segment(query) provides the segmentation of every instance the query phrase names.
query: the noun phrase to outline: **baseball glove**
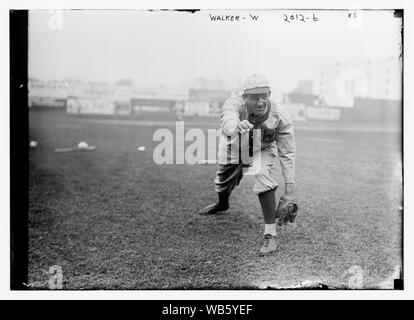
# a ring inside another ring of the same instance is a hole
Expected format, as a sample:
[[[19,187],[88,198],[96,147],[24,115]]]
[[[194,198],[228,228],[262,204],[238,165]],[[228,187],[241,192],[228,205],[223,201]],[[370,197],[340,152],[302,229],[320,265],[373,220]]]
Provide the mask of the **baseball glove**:
[[[276,212],[276,217],[278,220],[277,222],[278,226],[282,226],[287,224],[288,222],[293,223],[296,217],[298,209],[298,206],[296,202],[292,199],[282,196],[279,202]]]

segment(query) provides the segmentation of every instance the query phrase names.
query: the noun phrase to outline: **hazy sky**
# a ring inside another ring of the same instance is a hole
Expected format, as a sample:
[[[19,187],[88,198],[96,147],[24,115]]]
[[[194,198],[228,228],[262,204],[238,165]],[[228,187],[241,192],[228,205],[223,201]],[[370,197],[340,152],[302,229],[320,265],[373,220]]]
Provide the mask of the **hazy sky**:
[[[225,10],[203,11],[193,14],[184,12],[131,10],[127,11],[117,10],[95,11],[81,10],[63,11],[61,28],[59,28],[59,14],[45,10],[33,10],[29,16],[29,76],[46,79],[79,78],[86,80],[115,82],[122,78],[132,78],[137,85],[156,85],[187,86],[197,77],[220,78],[233,82],[239,82],[252,73],[263,73],[272,81],[273,89],[283,91],[293,89],[299,79],[312,79],[314,65],[350,62],[376,61],[400,55],[400,36],[401,19],[393,18],[393,12],[370,10],[358,12],[358,19],[348,18],[348,11],[314,11],[264,10],[248,11],[244,10],[230,11]],[[240,21],[211,21],[210,15],[232,14],[240,16]],[[284,14],[304,14],[296,19],[286,23]],[[258,20],[251,20],[249,13],[258,16]],[[318,19],[317,23],[313,21],[313,13]]]

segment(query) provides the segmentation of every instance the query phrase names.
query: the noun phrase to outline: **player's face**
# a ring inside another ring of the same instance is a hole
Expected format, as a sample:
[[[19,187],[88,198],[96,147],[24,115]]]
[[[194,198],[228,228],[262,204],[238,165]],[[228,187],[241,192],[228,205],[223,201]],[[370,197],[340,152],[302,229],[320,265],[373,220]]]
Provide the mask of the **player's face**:
[[[270,103],[270,91],[266,93],[254,94],[245,94],[244,96],[244,100],[247,107],[248,112],[253,114],[256,116],[258,116],[266,112],[266,106],[271,104]]]

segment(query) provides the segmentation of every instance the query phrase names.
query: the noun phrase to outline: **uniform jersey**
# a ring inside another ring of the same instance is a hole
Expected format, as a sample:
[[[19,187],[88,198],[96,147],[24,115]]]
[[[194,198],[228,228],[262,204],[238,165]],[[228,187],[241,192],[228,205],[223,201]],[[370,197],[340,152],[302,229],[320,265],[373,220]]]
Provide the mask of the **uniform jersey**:
[[[286,183],[293,183],[295,171],[295,143],[293,123],[286,109],[273,102],[267,108],[268,118],[257,127],[262,133],[253,135],[253,154],[262,150],[273,151],[279,158],[282,174]],[[243,102],[241,95],[231,96],[224,104],[221,115],[221,134],[219,143],[218,164],[235,164],[240,162],[240,154],[245,152],[249,147],[249,141],[247,132],[244,136],[236,133],[236,128],[239,122],[243,120],[247,120],[254,124],[254,117],[248,114],[247,108]]]

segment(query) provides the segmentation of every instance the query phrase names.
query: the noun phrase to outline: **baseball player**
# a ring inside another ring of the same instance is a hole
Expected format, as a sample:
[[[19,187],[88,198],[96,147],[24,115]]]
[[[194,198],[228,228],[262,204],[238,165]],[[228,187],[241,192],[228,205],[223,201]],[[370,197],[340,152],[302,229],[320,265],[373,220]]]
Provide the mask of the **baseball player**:
[[[240,182],[248,166],[255,180],[253,192],[258,196],[264,219],[264,238],[260,253],[267,254],[276,251],[277,247],[276,226],[276,219],[279,226],[294,221],[298,208],[294,198],[295,150],[294,128],[288,113],[279,106],[270,101],[271,92],[269,83],[262,75],[254,74],[246,79],[243,85],[243,94],[230,97],[223,106],[221,117],[221,135],[219,144],[218,163],[218,168],[215,180],[215,190],[218,194],[218,201],[202,209],[199,213],[205,215],[218,213],[229,209],[229,198],[232,192]],[[277,158],[279,158],[281,169],[285,184],[285,192],[276,211],[275,193],[278,184],[275,180]],[[247,149],[249,157],[244,156]]]

